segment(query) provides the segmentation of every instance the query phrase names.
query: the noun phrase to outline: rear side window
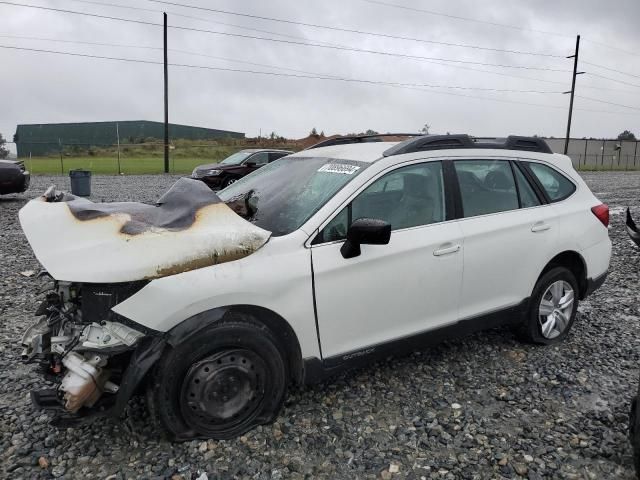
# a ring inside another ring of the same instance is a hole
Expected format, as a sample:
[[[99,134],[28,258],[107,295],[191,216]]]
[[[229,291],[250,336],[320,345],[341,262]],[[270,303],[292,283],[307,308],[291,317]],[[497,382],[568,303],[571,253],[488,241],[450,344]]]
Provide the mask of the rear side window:
[[[462,161],[454,161],[455,168],[459,183],[464,217],[470,217],[517,209],[519,208],[518,195],[511,167],[508,161],[500,160],[467,160]]]
[[[576,187],[571,181],[555,170],[545,165],[536,163],[527,163],[527,164],[531,171],[539,181],[551,201],[555,202],[563,200],[567,198],[575,191]]]
[[[269,162],[271,162],[283,157],[284,156],[289,155],[289,153],[277,152],[270,152],[269,155]]]
[[[250,163],[254,163],[257,165],[263,165],[267,163],[268,163],[269,154],[266,152],[260,152],[251,156],[248,161]]]

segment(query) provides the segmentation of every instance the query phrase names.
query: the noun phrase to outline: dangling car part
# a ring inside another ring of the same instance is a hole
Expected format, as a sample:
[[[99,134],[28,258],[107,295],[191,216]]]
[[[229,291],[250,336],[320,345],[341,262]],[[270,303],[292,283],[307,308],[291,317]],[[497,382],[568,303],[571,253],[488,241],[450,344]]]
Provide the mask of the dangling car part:
[[[636,245],[640,247],[640,231],[637,227],[631,215],[629,207],[627,208],[626,215],[626,229],[628,234],[631,239]]]

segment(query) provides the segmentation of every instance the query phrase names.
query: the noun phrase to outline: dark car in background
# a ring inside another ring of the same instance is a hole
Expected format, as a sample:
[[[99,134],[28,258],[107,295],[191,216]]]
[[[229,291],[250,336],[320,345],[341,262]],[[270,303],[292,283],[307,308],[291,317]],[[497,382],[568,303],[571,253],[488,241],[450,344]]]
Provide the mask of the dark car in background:
[[[246,149],[235,153],[218,163],[207,164],[198,166],[192,171],[192,178],[201,180],[213,189],[219,189],[224,188],[232,183],[263,166],[285,156],[292,154],[293,151],[269,149]]]
[[[26,191],[30,182],[30,173],[26,170],[23,162],[18,160],[0,160],[0,195],[14,193],[20,193]]]

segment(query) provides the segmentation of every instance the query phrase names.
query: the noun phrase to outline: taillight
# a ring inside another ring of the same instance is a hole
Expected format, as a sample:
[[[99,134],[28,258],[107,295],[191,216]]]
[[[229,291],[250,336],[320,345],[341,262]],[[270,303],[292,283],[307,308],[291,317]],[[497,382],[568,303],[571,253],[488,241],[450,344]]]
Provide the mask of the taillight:
[[[609,224],[609,208],[607,204],[601,204],[590,208],[593,213],[601,222],[607,228]]]

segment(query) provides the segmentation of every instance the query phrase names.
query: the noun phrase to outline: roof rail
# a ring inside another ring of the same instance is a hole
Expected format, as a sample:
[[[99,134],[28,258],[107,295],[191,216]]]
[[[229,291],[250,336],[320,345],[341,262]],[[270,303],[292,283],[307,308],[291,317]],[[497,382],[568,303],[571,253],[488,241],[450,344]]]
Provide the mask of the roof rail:
[[[404,141],[386,150],[382,155],[389,156],[415,152],[443,149],[498,149],[527,151],[552,154],[552,151],[544,140],[538,137],[512,136],[505,138],[490,138],[472,137],[466,134],[456,134],[452,135],[424,135],[417,138],[412,138]]]
[[[329,146],[373,142],[381,142],[383,141],[381,137],[413,137],[424,136],[420,133],[387,133],[385,134],[373,134],[351,135],[332,138],[322,141],[304,149],[306,150]]]

